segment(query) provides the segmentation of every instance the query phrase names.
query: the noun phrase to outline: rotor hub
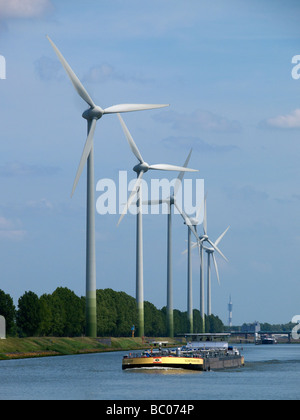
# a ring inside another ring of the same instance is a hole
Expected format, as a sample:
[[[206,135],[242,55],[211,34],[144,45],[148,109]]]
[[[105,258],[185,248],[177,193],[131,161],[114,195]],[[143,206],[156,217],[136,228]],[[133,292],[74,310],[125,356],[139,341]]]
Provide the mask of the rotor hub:
[[[145,162],[141,163],[140,163],[133,168],[133,172],[134,171],[139,174],[141,171],[146,172],[149,170],[149,164]]]
[[[97,106],[90,108],[83,113],[82,116],[85,119],[89,121],[96,119],[97,120],[101,118],[104,113],[104,111],[101,107]]]

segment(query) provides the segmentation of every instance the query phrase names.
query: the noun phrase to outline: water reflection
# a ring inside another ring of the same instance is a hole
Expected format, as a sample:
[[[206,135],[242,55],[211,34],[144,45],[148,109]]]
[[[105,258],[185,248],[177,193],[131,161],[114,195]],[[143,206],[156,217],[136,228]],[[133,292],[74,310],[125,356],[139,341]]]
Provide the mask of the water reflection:
[[[128,369],[123,372],[128,373],[141,373],[149,375],[172,375],[176,376],[185,375],[196,375],[203,374],[203,371],[189,370],[177,368],[159,367],[151,368],[153,367],[147,367],[143,368],[136,368]]]

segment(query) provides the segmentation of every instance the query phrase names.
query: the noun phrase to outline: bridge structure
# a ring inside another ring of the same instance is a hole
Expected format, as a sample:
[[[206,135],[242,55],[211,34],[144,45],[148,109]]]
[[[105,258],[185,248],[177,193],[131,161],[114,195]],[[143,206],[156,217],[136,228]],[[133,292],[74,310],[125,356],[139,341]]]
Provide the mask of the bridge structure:
[[[257,338],[259,339],[263,336],[272,337],[276,336],[277,338],[280,337],[287,337],[287,340],[290,344],[292,341],[292,331],[240,331],[239,332],[235,331],[230,331],[230,336],[233,337],[245,337],[243,338],[247,339],[250,337]]]

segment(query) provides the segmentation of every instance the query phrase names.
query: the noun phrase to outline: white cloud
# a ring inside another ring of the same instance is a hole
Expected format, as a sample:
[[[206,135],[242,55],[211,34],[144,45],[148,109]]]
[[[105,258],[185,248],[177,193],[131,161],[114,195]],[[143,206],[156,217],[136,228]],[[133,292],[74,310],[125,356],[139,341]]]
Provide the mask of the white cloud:
[[[87,74],[83,77],[83,82],[98,83],[105,83],[110,80],[114,80],[124,82],[129,82],[148,83],[152,81],[152,79],[143,76],[142,74],[130,75],[123,74],[119,72],[113,67],[110,64],[104,63],[100,65],[92,67]]]
[[[31,176],[49,176],[54,175],[59,172],[60,168],[56,167],[37,165],[30,165],[25,163],[17,162],[12,162],[0,166],[0,177],[18,177]]]
[[[219,132],[237,132],[241,131],[241,127],[238,121],[230,120],[225,117],[215,114],[209,111],[199,109],[189,114],[180,114],[176,112],[172,111],[168,111],[162,114],[156,114],[153,118],[163,123],[170,123],[174,129],[181,130],[185,132],[190,129],[197,130]]]
[[[33,209],[44,210],[52,210],[54,207],[52,203],[48,200],[45,198],[43,198],[39,200],[33,200],[29,201],[26,203],[26,207]]]
[[[286,129],[291,129],[300,128],[300,109],[297,109],[286,115],[280,115],[276,117],[268,119],[261,123],[262,128],[263,127],[268,127]]]
[[[0,216],[0,241],[1,239],[5,240],[18,241],[22,240],[25,236],[27,231],[20,229],[20,223],[19,221],[15,222],[2,216]]]
[[[28,18],[37,17],[42,15],[50,9],[52,5],[50,0],[0,0],[0,18]]]
[[[162,143],[169,148],[176,148],[180,147],[186,150],[192,147],[196,151],[206,153],[225,153],[233,151],[238,150],[238,147],[232,144],[219,144],[207,142],[200,138],[192,136],[170,136],[162,140]]]

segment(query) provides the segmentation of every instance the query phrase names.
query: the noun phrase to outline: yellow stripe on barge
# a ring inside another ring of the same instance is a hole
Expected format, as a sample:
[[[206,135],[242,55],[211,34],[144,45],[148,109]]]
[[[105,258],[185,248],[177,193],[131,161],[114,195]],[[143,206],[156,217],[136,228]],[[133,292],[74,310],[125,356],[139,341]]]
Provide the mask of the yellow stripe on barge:
[[[136,357],[125,356],[122,361],[122,369],[139,368],[153,368],[157,367],[172,368],[179,368],[195,370],[203,370],[203,358],[193,357],[187,357],[165,356],[156,356],[150,357],[146,356]]]

